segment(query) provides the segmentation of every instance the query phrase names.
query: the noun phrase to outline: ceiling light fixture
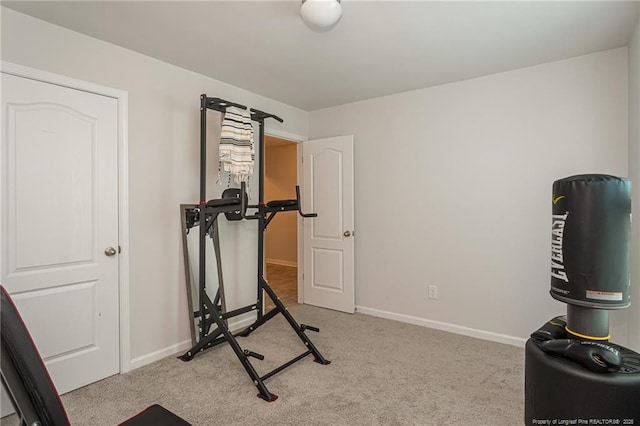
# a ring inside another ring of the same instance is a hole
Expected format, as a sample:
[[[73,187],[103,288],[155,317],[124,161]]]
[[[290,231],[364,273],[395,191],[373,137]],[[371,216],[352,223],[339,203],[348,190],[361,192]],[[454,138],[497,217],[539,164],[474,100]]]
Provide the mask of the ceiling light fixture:
[[[315,30],[327,29],[337,23],[342,14],[341,0],[302,0],[302,4],[300,10],[300,14],[303,21],[311,28]]]

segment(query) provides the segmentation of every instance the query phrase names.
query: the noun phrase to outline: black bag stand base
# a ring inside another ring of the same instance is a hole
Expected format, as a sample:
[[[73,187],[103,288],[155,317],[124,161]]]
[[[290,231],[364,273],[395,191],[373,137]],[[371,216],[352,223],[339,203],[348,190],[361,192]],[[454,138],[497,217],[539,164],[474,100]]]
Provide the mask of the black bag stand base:
[[[605,371],[597,372],[574,360],[562,356],[545,353],[541,347],[550,341],[557,342],[568,342],[564,317],[556,317],[532,335],[525,345],[525,397],[524,424],[528,426],[544,424],[599,425],[640,425],[640,355],[630,349],[608,342],[606,344],[616,349],[620,355],[623,365],[616,371]]]

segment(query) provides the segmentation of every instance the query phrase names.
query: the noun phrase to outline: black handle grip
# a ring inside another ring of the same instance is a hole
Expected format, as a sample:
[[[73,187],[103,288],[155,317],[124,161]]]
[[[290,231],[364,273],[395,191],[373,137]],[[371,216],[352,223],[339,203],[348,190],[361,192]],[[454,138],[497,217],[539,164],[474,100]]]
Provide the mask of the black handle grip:
[[[259,214],[247,215],[246,212],[247,206],[248,208],[246,201],[248,198],[246,195],[246,184],[245,182],[241,182],[241,207],[240,214],[243,219],[254,220],[259,218]]]
[[[296,185],[296,198],[298,206],[298,210],[299,214],[303,217],[317,217],[317,213],[304,213],[302,210],[302,205],[300,197],[300,189],[299,185]]]
[[[250,108],[250,112],[253,120],[260,121],[264,121],[264,119],[268,118],[272,118],[281,123],[283,122],[283,119],[275,115],[258,110],[254,108]]]
[[[253,357],[258,359],[260,360],[264,360],[265,357],[261,354],[253,352],[249,350],[245,349],[244,352],[245,355],[249,357]]]
[[[308,325],[302,324],[301,324],[300,328],[301,326],[302,331],[308,330],[316,332],[320,332],[320,329],[316,327]]]

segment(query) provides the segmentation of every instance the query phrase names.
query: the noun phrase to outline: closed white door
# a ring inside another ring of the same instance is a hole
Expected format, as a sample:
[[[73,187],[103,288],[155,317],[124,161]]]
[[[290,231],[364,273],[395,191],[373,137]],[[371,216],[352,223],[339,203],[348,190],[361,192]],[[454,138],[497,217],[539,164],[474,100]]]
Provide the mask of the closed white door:
[[[355,311],[354,243],[353,136],[343,136],[304,142],[302,146],[303,152],[303,211],[318,213],[318,217],[304,220],[304,254],[303,295],[304,303],[350,313]]]
[[[2,145],[0,153],[0,187],[2,191],[0,214],[0,281],[12,296],[45,362],[59,392],[64,393],[119,372],[118,203],[118,120],[117,99],[2,73]]]

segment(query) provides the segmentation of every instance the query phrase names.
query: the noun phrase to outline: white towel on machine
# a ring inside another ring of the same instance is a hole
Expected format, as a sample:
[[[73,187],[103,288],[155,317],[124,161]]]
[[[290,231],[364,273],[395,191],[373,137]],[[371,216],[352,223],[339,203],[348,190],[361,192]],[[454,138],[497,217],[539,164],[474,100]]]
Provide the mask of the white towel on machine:
[[[219,149],[219,179],[222,172],[229,173],[229,177],[233,176],[237,183],[244,182],[248,182],[249,176],[253,174],[255,153],[254,149],[253,130],[249,111],[234,107],[229,107],[224,114],[221,127],[221,135]]]

